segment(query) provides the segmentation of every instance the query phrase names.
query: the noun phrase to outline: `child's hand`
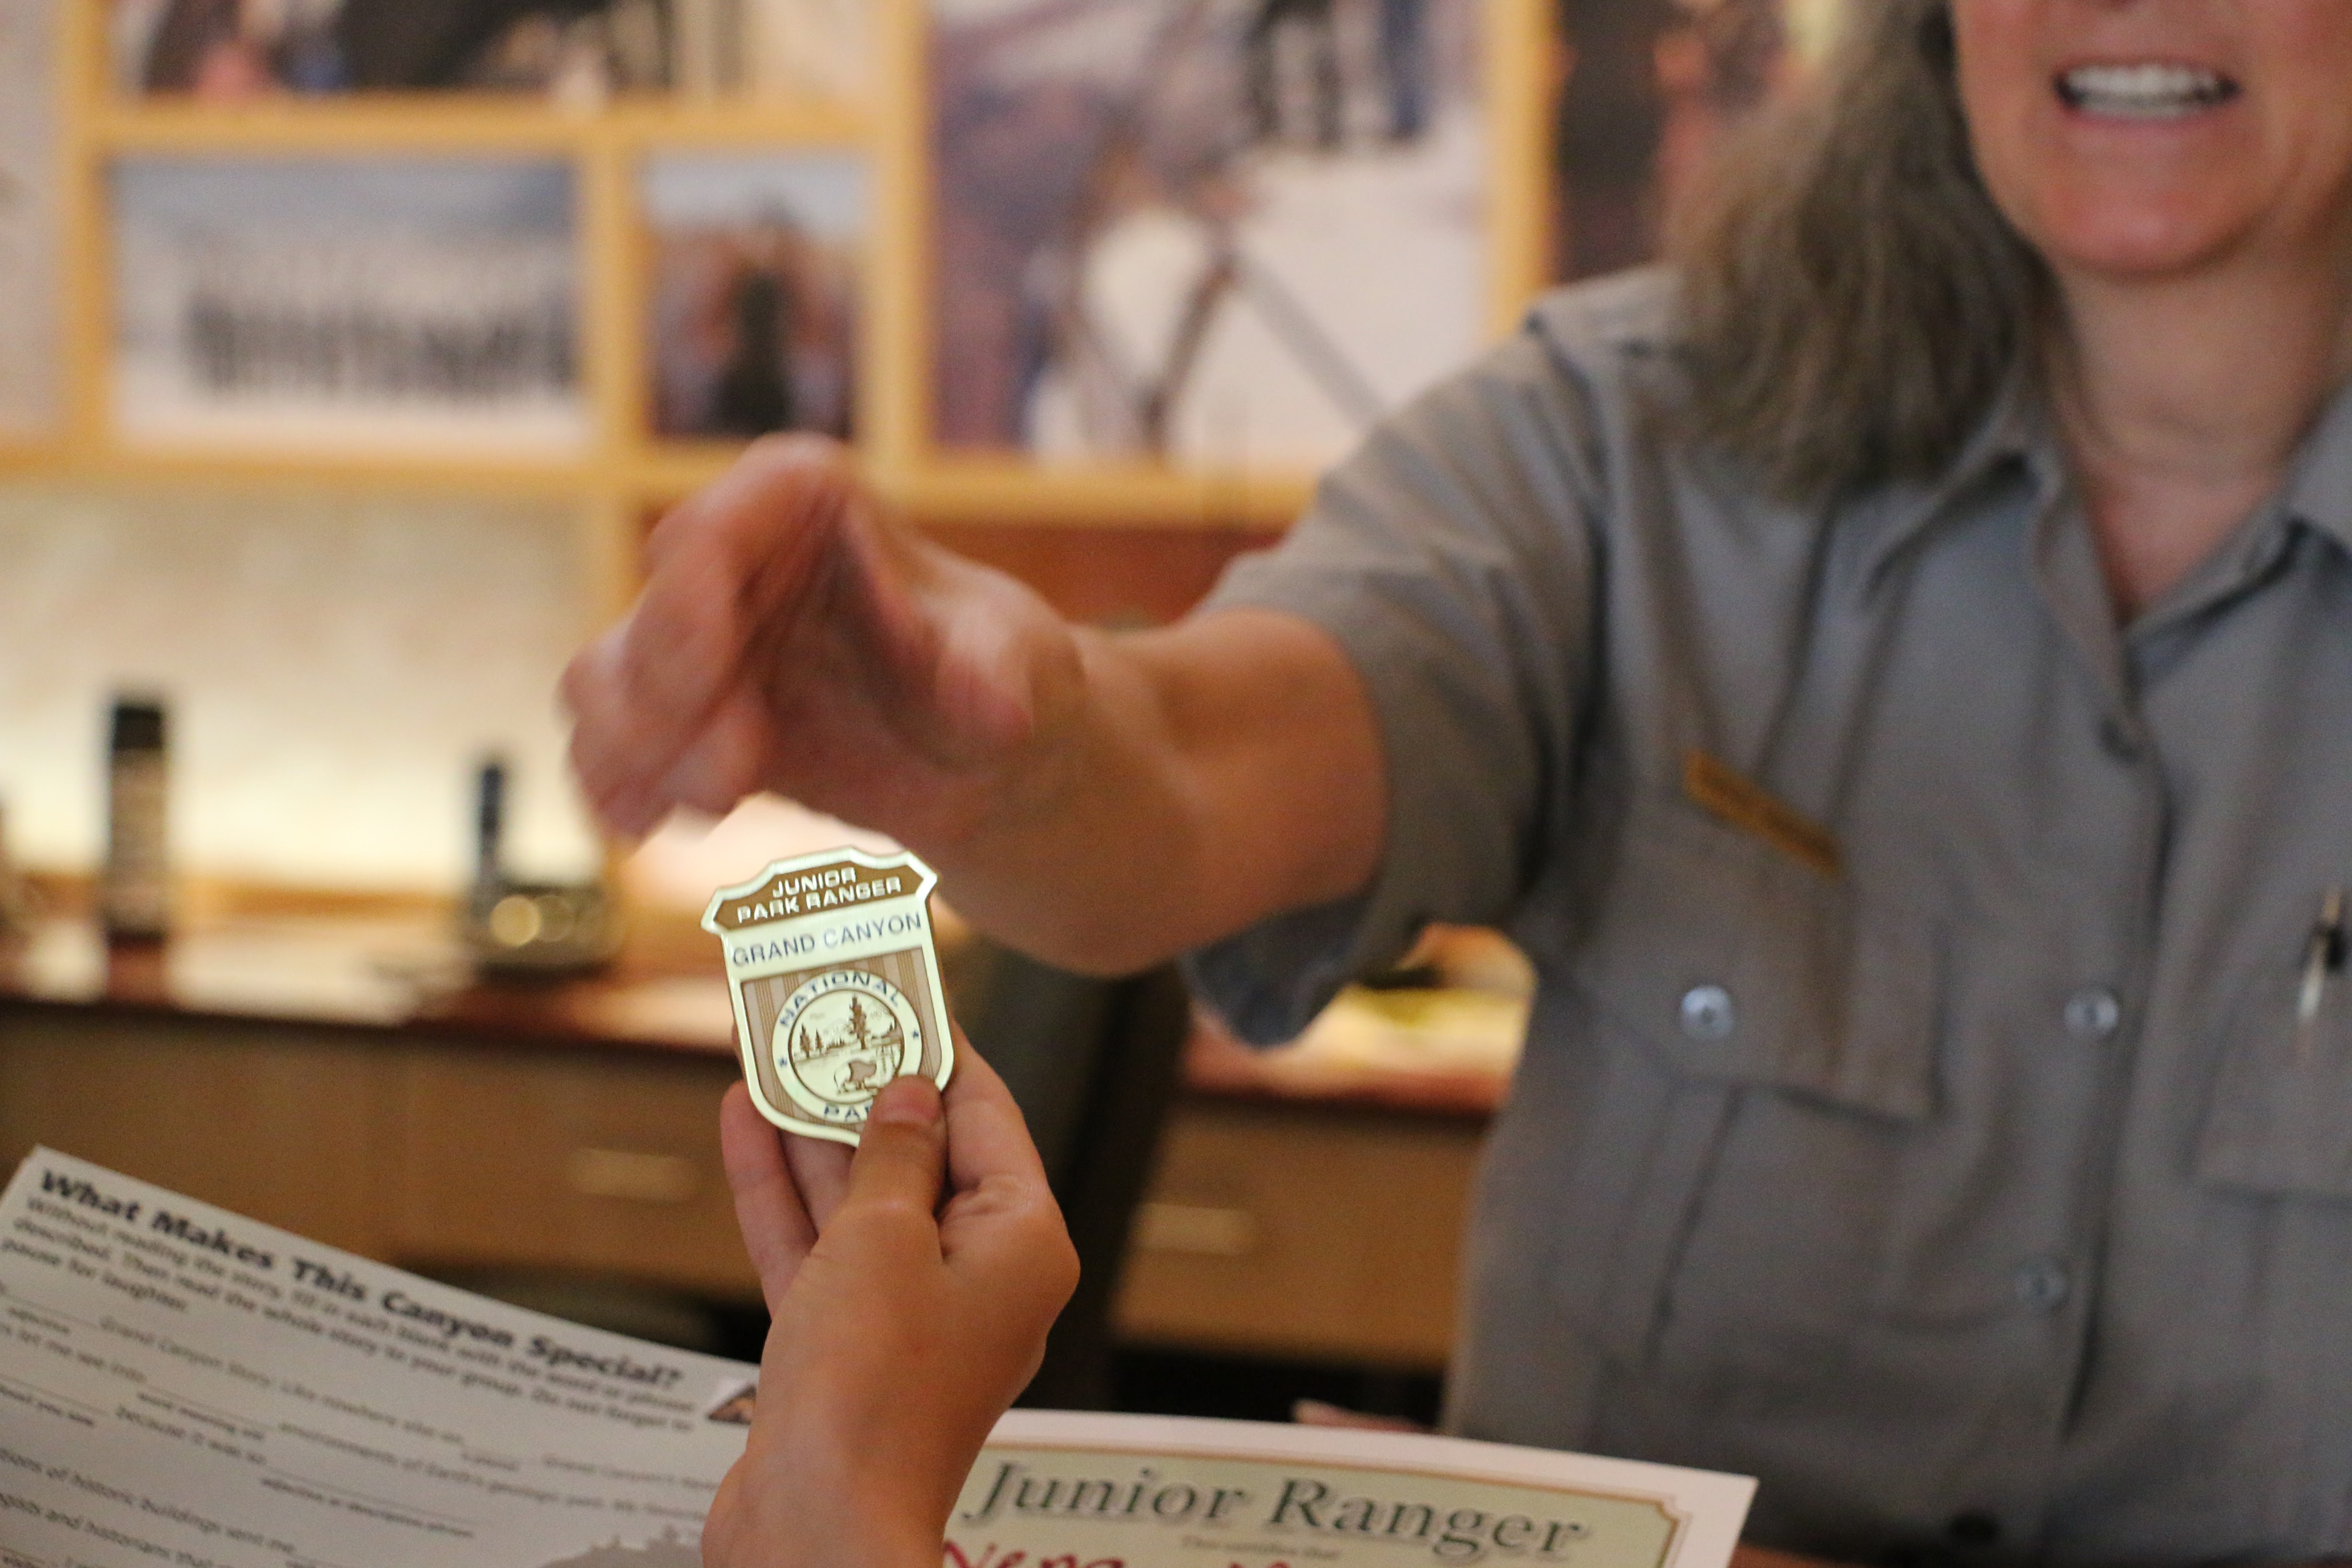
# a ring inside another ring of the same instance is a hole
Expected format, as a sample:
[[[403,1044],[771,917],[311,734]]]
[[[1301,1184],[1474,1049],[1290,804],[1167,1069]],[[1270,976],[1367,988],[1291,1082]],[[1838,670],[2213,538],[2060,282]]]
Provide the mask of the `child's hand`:
[[[783,1137],[755,1112],[742,1086],[730,1089],[721,1111],[722,1147],[739,1219],[773,1318],[748,1447],[722,1484],[704,1531],[703,1557],[709,1568],[791,1563],[795,1568],[938,1568],[946,1519],[992,1426],[1035,1371],[1051,1323],[1076,1287],[1077,1262],[1020,1112],[996,1075],[960,1039],[956,1072],[944,1100],[921,1078],[899,1078],[877,1099],[859,1149]]]

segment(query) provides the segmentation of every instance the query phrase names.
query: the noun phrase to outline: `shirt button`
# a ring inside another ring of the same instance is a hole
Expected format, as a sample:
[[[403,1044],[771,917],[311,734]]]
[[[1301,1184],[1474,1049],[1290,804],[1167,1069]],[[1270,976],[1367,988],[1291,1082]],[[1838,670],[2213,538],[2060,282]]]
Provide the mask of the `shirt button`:
[[[2106,987],[2095,986],[2077,991],[2066,1000],[2063,1012],[2063,1024],[2068,1033],[2077,1039],[2087,1042],[2104,1041],[2115,1035],[2121,1019],[2121,1005],[2114,992]]]
[[[2038,1258],[2027,1262],[2018,1268],[2011,1278],[2014,1292],[2019,1302],[2031,1310],[2046,1312],[2054,1310],[2065,1302],[2071,1291],[2071,1276],[2063,1264],[2051,1258]]]
[[[1721,985],[1706,984],[1694,986],[1685,993],[1679,1004],[1679,1019],[1682,1032],[1692,1040],[1713,1043],[1721,1041],[1732,1034],[1736,1022],[1735,1007],[1729,993]]]

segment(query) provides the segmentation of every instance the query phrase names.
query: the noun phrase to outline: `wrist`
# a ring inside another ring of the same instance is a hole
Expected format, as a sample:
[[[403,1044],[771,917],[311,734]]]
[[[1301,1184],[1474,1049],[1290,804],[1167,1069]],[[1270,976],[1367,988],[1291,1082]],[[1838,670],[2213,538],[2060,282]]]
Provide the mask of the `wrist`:
[[[950,1482],[943,1479],[944,1467],[923,1443],[910,1447],[879,1442],[848,1450],[830,1441],[803,1450],[781,1467],[795,1478],[783,1510],[768,1514],[765,1531],[774,1549],[761,1553],[760,1561],[775,1568],[940,1568],[945,1527],[971,1465],[965,1463]]]
[[[872,1538],[847,1542],[838,1552],[825,1552],[809,1560],[828,1568],[941,1568],[943,1554],[943,1535],[938,1532],[927,1534],[917,1532],[895,1535],[877,1530]]]

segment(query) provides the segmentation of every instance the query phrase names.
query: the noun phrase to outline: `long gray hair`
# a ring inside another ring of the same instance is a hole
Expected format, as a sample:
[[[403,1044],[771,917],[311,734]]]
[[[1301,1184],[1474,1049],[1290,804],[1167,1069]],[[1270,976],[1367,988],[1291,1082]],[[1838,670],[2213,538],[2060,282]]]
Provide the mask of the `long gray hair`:
[[[1848,0],[1842,37],[1817,78],[1727,150],[1677,221],[1672,241],[1698,378],[1694,409],[1702,435],[1748,462],[1782,498],[1805,502],[1886,479],[1931,478],[1957,455],[2032,341],[2046,289],[2042,263],[1997,210],[1975,169],[1956,83],[1949,0]]]

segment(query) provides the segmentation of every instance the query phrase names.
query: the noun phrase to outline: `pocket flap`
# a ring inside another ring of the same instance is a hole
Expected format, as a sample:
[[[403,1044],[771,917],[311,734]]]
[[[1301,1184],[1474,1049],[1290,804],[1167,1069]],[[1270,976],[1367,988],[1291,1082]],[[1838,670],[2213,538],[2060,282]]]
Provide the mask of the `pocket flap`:
[[[1922,1120],[1935,1110],[1934,1011],[1937,988],[1936,950],[1911,923],[1860,904],[1850,880],[1828,877],[1774,847],[1703,814],[1678,799],[1643,802],[1631,810],[1591,926],[1580,939],[1571,971],[1601,1007],[1694,1077],[1773,1086],[1892,1119]]]
[[[2352,974],[2332,976],[2306,1036],[2296,1015],[2302,977],[2293,966],[2282,963],[2259,974],[2229,1018],[2219,1068],[2198,1141],[2193,1167],[2198,1179],[2210,1185],[2261,1194],[2352,1199]]]

